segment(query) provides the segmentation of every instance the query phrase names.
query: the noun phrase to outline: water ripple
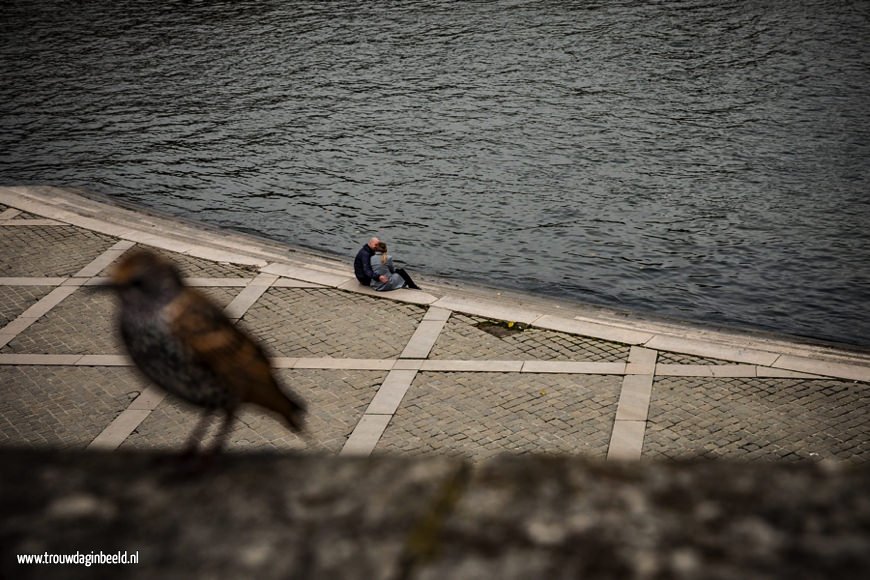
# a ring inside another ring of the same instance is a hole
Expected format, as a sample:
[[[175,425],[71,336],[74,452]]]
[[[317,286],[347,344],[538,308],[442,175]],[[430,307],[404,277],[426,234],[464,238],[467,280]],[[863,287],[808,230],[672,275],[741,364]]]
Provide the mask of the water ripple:
[[[801,1],[779,4],[683,1],[427,3],[291,3],[272,1],[140,3],[131,1],[79,3],[16,1],[0,6],[0,124],[0,180],[6,184],[43,183],[84,187],[194,218],[348,256],[372,232],[388,239],[403,261],[432,274],[693,321],[780,331],[803,336],[870,346],[870,236],[868,87],[870,20],[866,1]]]

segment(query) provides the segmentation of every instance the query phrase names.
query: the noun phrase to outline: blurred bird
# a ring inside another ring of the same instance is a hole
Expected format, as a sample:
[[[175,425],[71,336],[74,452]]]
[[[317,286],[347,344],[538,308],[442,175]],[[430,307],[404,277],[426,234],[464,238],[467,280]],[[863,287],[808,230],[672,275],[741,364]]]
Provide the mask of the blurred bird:
[[[252,403],[280,415],[292,431],[302,431],[305,403],[286,389],[280,388],[263,349],[247,334],[232,323],[215,304],[202,293],[185,285],[179,271],[173,263],[151,251],[138,250],[124,256],[112,273],[108,286],[115,290],[121,301],[119,320],[121,335],[132,360],[145,376],[168,392],[205,410],[186,447],[186,453],[194,454],[215,410],[224,412],[224,421],[209,451],[212,455],[220,451],[241,403]]]

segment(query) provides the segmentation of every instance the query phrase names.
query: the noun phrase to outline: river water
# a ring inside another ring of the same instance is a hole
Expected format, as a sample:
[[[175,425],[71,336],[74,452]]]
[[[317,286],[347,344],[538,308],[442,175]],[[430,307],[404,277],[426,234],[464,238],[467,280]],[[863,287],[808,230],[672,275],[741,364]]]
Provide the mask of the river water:
[[[80,187],[172,213],[348,257],[373,233],[385,238],[395,256],[418,272],[665,317],[870,346],[870,167],[870,3],[853,1],[473,2],[341,2],[229,1],[125,2],[6,1],[0,9],[0,109],[0,182]]]

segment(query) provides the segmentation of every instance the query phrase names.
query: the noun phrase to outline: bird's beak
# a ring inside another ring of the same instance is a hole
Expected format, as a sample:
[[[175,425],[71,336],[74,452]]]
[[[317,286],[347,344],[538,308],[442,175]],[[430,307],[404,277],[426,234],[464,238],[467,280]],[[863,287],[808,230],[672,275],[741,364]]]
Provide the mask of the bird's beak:
[[[94,278],[85,283],[82,288],[89,292],[100,293],[115,290],[117,286],[111,279],[107,277],[101,278]]]

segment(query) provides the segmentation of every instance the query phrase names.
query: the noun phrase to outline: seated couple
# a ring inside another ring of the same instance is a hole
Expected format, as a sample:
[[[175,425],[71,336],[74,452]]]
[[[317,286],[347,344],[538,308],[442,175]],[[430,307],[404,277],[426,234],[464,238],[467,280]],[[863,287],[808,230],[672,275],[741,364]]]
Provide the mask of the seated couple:
[[[368,286],[377,291],[387,291],[402,288],[420,289],[403,269],[394,267],[392,259],[387,253],[387,245],[376,237],[372,237],[357,253],[354,263],[355,276],[361,284]]]

